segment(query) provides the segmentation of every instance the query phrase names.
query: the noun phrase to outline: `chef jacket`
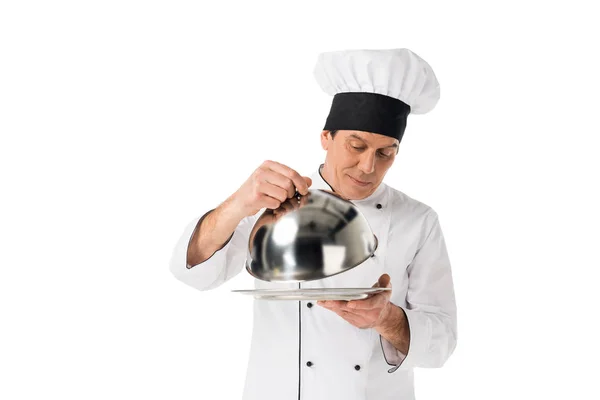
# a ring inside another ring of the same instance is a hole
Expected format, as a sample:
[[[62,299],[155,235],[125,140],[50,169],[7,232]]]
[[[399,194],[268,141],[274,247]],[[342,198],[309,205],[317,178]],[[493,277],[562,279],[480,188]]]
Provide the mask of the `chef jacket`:
[[[410,331],[410,345],[406,355],[398,351],[373,328],[363,329],[355,327],[332,311],[319,306],[312,301],[273,301],[254,299],[252,340],[243,396],[243,400],[355,400],[414,399],[413,367],[441,367],[454,351],[457,338],[456,307],[450,263],[438,216],[432,208],[383,183],[368,198],[352,201],[364,215],[378,240],[378,246],[373,256],[358,266],[343,273],[319,280],[298,283],[255,281],[255,288],[317,288],[372,287],[383,273],[390,274],[392,287],[391,302],[403,309],[407,317]],[[184,231],[173,252],[169,268],[177,279],[201,291],[214,289],[235,276],[244,269],[250,232],[262,211],[242,220],[226,244],[206,261],[192,267],[187,264],[187,248],[192,235],[202,217],[194,219]],[[312,176],[312,189],[332,190],[318,169]]]

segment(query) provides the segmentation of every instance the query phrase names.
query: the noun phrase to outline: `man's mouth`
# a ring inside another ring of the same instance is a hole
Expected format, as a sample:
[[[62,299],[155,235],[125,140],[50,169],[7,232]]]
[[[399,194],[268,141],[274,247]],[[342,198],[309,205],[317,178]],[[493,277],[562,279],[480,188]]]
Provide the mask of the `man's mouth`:
[[[361,181],[352,177],[353,176],[348,175],[352,181],[358,185],[362,186],[366,186],[372,183],[369,182]]]

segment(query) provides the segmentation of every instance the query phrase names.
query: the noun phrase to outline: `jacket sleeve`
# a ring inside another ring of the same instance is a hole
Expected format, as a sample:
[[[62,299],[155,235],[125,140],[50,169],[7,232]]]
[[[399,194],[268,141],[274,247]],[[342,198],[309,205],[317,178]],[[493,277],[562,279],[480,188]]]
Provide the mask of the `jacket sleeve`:
[[[400,368],[404,369],[417,367],[432,368],[437,368],[442,366],[454,351],[457,340],[457,316],[454,289],[450,263],[445,242],[437,214],[432,210],[428,219],[430,220],[428,233],[408,268],[408,279],[407,306],[402,308],[407,317],[410,333],[410,341],[408,353],[404,354],[394,348],[392,344],[380,336],[381,343],[386,361],[394,367],[387,372],[393,372]]]
[[[169,266],[171,273],[181,282],[201,291],[211,290],[221,285],[240,273],[245,265],[249,235],[256,219],[256,215],[244,218],[238,225],[232,235],[221,249],[217,250],[210,258],[199,264],[190,266],[187,261],[187,251],[189,243],[196,228],[213,209],[202,216],[191,221],[184,230],[173,251]]]

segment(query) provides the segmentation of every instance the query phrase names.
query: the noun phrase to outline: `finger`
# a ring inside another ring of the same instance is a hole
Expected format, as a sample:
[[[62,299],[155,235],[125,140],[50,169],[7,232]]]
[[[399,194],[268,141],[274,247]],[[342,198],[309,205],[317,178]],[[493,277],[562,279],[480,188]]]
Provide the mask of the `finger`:
[[[391,287],[391,277],[387,274],[383,274],[379,279],[378,284],[379,285],[378,287],[386,288]]]
[[[365,325],[365,320],[359,315],[353,314],[349,312],[344,311],[340,311],[340,312],[336,314],[338,315],[346,321],[351,324],[357,327],[360,327]]]
[[[283,189],[287,192],[286,198],[292,198],[296,192],[296,188],[293,183],[291,179],[286,176],[272,170],[268,168],[264,168],[259,177],[261,181],[270,183]]]
[[[344,310],[340,310],[338,314],[348,321],[350,322],[351,321],[356,320],[357,316],[356,315]]]
[[[260,204],[264,207],[268,209],[275,210],[279,209],[281,202],[277,199],[271,197],[267,195],[262,194],[259,199]],[[273,215],[277,216],[281,214],[282,212],[280,209],[277,213],[273,212]]]
[[[371,287],[373,288],[386,288],[391,287],[391,278],[388,274],[384,274],[379,277],[379,278],[377,282]]]
[[[343,318],[347,320],[352,319],[350,318],[355,319],[359,317],[350,311],[348,310],[341,309],[337,307],[325,307],[328,309]]]
[[[304,181],[305,180],[308,187],[310,187],[312,184],[312,179],[309,177],[304,177]]]
[[[303,177],[299,173],[292,169],[282,164],[273,161],[269,161],[265,163],[268,168],[286,177],[291,180],[295,188],[300,194],[305,195],[308,193],[308,187],[307,183]]]
[[[316,303],[327,308],[335,308],[337,309],[345,307],[346,303],[348,303],[347,301],[341,300],[321,300]]]
[[[375,309],[384,306],[387,301],[387,297],[378,294],[374,296],[363,300],[355,300],[350,302],[347,306],[349,309],[360,310]]]
[[[280,204],[276,207],[279,207],[279,205],[287,200],[287,192],[280,187],[267,182],[260,182],[257,189],[260,194],[265,195],[278,200]]]
[[[280,209],[282,202],[280,198],[285,196],[285,191],[282,192],[282,189],[263,182],[258,185],[256,196],[256,202],[257,206],[261,207],[266,207],[274,215],[276,215],[275,210],[277,210],[279,214],[284,209]],[[278,196],[278,198],[273,196]]]
[[[331,301],[319,300],[318,302],[317,300],[317,305],[321,306],[325,308],[329,309],[333,308],[332,302]]]
[[[322,307],[331,311],[337,312],[338,310],[339,312],[339,307],[337,307],[331,304],[331,301],[317,301],[317,304]]]
[[[358,327],[365,325],[365,320],[364,311],[358,312],[354,312],[351,310],[337,308],[325,307],[324,307],[342,318],[346,321],[355,326]]]

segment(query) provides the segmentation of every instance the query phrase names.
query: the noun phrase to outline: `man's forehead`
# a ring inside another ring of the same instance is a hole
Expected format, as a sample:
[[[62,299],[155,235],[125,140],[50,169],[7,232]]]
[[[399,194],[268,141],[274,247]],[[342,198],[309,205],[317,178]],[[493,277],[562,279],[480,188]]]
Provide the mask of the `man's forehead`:
[[[359,139],[367,143],[375,146],[384,147],[397,146],[398,140],[385,135],[370,132],[362,131],[350,130],[345,131],[338,131],[340,132],[344,132],[347,138],[352,138]]]

